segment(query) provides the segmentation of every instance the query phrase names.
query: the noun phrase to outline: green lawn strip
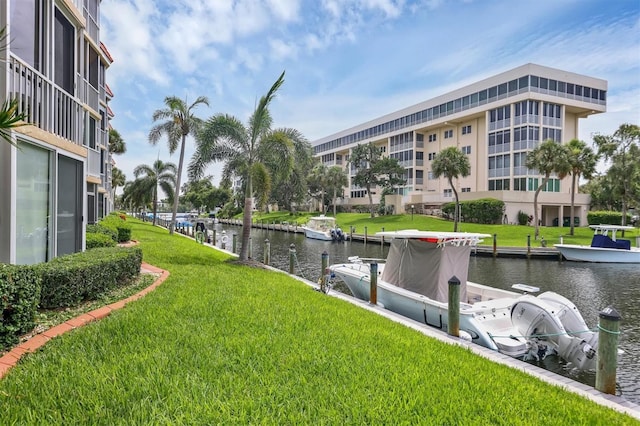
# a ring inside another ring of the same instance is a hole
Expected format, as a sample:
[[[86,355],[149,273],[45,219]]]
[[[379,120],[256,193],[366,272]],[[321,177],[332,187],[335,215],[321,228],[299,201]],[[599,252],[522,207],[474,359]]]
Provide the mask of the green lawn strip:
[[[383,229],[386,231],[395,231],[405,229],[414,229],[434,231],[453,231],[453,222],[436,217],[421,215],[413,215],[407,214],[371,217],[368,213],[338,213],[336,217],[338,225],[348,234],[351,226],[355,228],[354,233],[363,234],[366,225],[368,235],[373,235]],[[531,226],[511,225],[491,225],[460,222],[458,228],[459,232],[472,232],[485,233],[491,235],[496,234],[498,247],[526,247],[529,235],[531,247],[541,247],[540,240],[534,240],[535,227]],[[560,243],[561,237],[565,244],[590,244],[594,232],[588,227],[575,227],[573,236],[569,235],[570,227],[549,227],[541,226],[539,235],[544,238],[548,247]],[[313,214],[290,215],[286,212],[275,212],[271,213],[257,213],[253,215],[254,220],[279,223],[283,221],[305,223]],[[636,236],[640,235],[640,228],[630,232],[626,232],[624,238],[631,240],[631,245],[636,246]],[[493,245],[493,238],[484,239],[483,245]]]
[[[145,261],[170,271],[170,277],[153,292],[102,320],[55,339],[35,354],[27,356],[0,383],[0,424],[423,424],[635,424],[633,419],[519,372],[478,357],[463,348],[446,345],[372,313],[314,291],[286,275],[229,262],[227,256],[179,236],[170,237],[165,230],[134,222],[134,238],[140,241]]]

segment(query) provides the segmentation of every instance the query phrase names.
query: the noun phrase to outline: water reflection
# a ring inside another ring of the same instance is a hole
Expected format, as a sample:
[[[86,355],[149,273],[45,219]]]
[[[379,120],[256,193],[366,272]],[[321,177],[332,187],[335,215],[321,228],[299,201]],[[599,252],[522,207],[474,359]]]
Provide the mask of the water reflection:
[[[640,265],[574,263],[546,260],[508,259],[472,256],[470,260],[469,280],[509,290],[512,284],[522,283],[538,287],[543,291],[554,291],[570,299],[577,307],[591,328],[598,324],[598,313],[606,307],[613,306],[621,315],[619,348],[625,351],[618,364],[618,384],[621,394],[628,400],[640,404],[640,307]],[[253,258],[263,260],[264,240],[268,238],[271,244],[271,266],[288,271],[289,265],[289,246],[292,242],[296,248],[296,274],[313,281],[319,280],[321,267],[321,252],[328,251],[330,264],[346,262],[349,256],[358,256],[372,258],[386,258],[388,247],[381,247],[379,243],[335,243],[306,239],[303,235],[270,230],[252,230]],[[540,363],[543,367],[591,386],[595,385],[595,372],[578,372],[571,369],[555,357],[550,357]],[[228,234],[237,233],[239,240],[241,228],[217,224],[218,233],[225,228]]]

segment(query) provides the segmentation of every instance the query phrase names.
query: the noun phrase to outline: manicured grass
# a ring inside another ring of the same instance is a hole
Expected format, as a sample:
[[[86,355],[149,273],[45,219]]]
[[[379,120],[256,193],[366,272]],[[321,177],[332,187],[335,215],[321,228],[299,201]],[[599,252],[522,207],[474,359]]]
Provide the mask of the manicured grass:
[[[481,359],[462,348],[447,345],[378,316],[313,290],[286,275],[229,262],[226,256],[178,235],[170,236],[164,230],[133,220],[133,238],[140,240],[145,261],[170,271],[171,275],[158,289],[103,320],[52,340],[41,350],[27,357],[0,382],[0,424],[429,424],[636,424],[631,418],[519,372]]]
[[[368,235],[373,235],[383,229],[386,231],[394,231],[404,229],[414,229],[436,231],[453,231],[453,222],[430,216],[414,214],[413,218],[408,214],[372,217],[367,213],[338,213],[336,217],[338,225],[345,231],[349,232],[351,226],[355,226],[354,233],[363,234],[366,225]],[[459,232],[479,232],[497,236],[497,245],[505,247],[526,247],[529,235],[531,247],[540,247],[540,240],[534,240],[535,227],[531,226],[511,225],[487,225],[461,222],[458,227]],[[565,244],[590,244],[593,232],[589,227],[575,227],[573,236],[569,235],[570,227],[544,227],[540,228],[540,236],[544,238],[548,247],[560,242],[561,236]],[[306,213],[295,215],[290,215],[286,212],[275,212],[254,214],[254,220],[280,223],[282,221],[304,223],[314,214]],[[631,245],[636,246],[635,236],[640,235],[640,228],[630,232],[626,232],[624,238],[631,240]],[[492,237],[484,240],[483,245],[493,245]]]

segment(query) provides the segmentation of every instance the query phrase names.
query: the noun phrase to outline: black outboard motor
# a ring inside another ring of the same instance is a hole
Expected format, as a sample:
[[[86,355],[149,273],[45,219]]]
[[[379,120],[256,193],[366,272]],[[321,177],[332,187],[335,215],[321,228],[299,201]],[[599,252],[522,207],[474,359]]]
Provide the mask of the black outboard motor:
[[[334,241],[336,241],[341,242],[345,240],[345,236],[341,228],[336,228],[332,230],[332,236]]]
[[[206,228],[205,223],[202,221],[198,221],[195,226],[195,231],[198,232],[200,231],[205,232]]]

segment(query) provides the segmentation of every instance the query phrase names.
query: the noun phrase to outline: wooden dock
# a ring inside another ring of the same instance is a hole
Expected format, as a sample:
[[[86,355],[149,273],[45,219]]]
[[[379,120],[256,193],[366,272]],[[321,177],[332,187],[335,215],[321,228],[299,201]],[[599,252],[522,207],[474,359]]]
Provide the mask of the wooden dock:
[[[529,258],[555,260],[563,260],[562,256],[556,248],[552,247],[520,247],[498,246],[494,252],[493,246],[489,245],[480,245],[472,248],[472,255],[488,257],[511,258]],[[253,228],[296,233],[304,233],[303,229],[296,224],[284,223],[279,224],[275,223],[259,222],[252,223]],[[388,245],[390,240],[380,236],[346,232],[348,239],[366,244],[381,244]],[[242,220],[232,219],[219,219],[220,223],[229,225],[242,226]]]

